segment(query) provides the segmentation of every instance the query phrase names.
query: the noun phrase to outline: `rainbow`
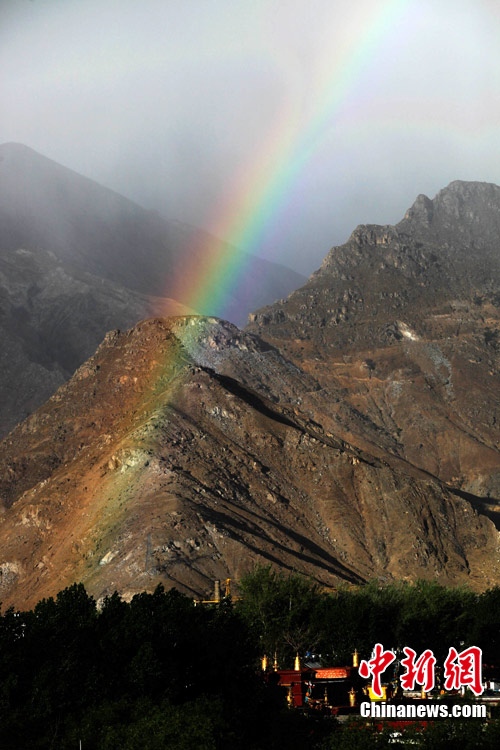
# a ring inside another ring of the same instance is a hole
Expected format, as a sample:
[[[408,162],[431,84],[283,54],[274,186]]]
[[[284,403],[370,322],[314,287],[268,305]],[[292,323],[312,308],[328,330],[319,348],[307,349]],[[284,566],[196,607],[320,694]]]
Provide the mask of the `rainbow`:
[[[227,244],[204,236],[197,255],[203,260],[193,275],[186,274],[174,292],[169,291],[169,295],[205,315],[223,317],[231,295],[237,293],[238,284],[244,284],[248,252],[257,250],[262,239],[277,215],[290,200],[304,170],[328,131],[334,127],[350,94],[378,48],[407,8],[410,0],[389,0],[378,5],[376,14],[367,19],[354,44],[338,52],[336,64],[319,87],[313,108],[305,122],[301,114],[290,104],[284,107],[266,143],[261,146],[259,156],[251,173],[243,172],[238,176],[236,189],[232,189],[227,200],[213,219],[210,229],[213,236],[226,238]],[[181,374],[183,357],[196,361],[205,341],[219,326],[214,317],[193,317],[189,319],[175,318],[164,322],[166,338],[159,350],[148,354],[149,362],[140,380],[143,388],[129,399],[127,412],[123,417],[126,437],[120,447],[122,451],[140,450],[145,439],[138,439],[134,426],[135,414],[144,410],[148,401],[155,402],[154,392],[159,387],[165,389],[164,406],[175,403],[185,377]],[[107,469],[100,465],[99,489],[93,517],[86,536],[93,555],[81,559],[80,576],[88,586],[98,574],[98,559],[109,549],[107,545],[118,519],[127,513],[135,492],[140,494],[146,462],[138,462],[126,471]]]
[[[213,237],[224,238],[224,242],[204,239],[196,254],[202,259],[194,275],[187,274],[169,296],[182,300],[188,307],[203,313],[223,317],[231,295],[238,295],[238,286],[244,286],[249,253],[256,252],[273,222],[293,196],[302,174],[327,134],[334,128],[345,104],[379,48],[404,16],[412,0],[386,0],[376,5],[376,10],[367,16],[355,39],[326,59],[311,109],[305,120],[296,106],[289,103],[284,106],[272,131],[254,159],[254,169],[238,175],[228,197],[210,223],[209,231]]]

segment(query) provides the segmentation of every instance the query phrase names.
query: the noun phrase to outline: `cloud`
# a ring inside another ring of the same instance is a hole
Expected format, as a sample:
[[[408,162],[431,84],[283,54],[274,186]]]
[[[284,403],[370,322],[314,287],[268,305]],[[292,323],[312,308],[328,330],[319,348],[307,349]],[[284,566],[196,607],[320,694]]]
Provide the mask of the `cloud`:
[[[162,0],[3,0],[0,11],[0,93],[2,101],[1,141],[19,141],[167,216],[212,230],[236,234],[223,239],[245,241],[242,231],[234,232],[236,214],[247,226],[260,217],[262,227],[252,251],[310,273],[332,245],[343,241],[358,222],[396,222],[420,192],[432,195],[454,178],[500,182],[500,156],[496,144],[500,115],[499,15],[495,3],[360,0],[353,2],[326,0],[238,0],[187,0],[166,2]],[[300,164],[287,179],[286,161]],[[225,220],[220,211],[236,196],[231,209]],[[284,183],[271,195],[269,187],[273,180]]]

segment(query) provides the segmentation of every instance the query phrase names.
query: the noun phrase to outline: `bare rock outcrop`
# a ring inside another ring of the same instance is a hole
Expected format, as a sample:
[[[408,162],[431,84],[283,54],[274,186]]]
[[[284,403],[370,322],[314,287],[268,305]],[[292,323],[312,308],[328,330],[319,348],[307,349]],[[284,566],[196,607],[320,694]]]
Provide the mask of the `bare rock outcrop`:
[[[449,490],[442,482],[395,456],[366,438],[362,447],[349,442],[329,396],[311,376],[259,338],[215,318],[181,317],[145,321],[127,332],[110,332],[97,351],[43,407],[17,427],[0,445],[0,597],[5,605],[28,606],[78,579],[98,598],[117,590],[125,596],[163,583],[200,597],[210,591],[213,578],[239,578],[257,562],[270,562],[285,570],[299,570],[328,587],[344,582],[424,577],[482,588],[499,581],[498,533],[493,523],[475,509],[467,497]],[[341,418],[356,421],[356,411],[346,405]],[[376,427],[365,418],[368,432],[377,433]]]
[[[455,181],[432,199],[420,195],[397,226],[358,226],[345,245],[333,248],[319,269],[306,284],[287,299],[256,312],[249,326],[317,380],[333,399],[341,398],[378,427],[384,448],[457,488],[478,495],[480,507],[496,521],[498,517],[500,489],[500,188],[496,185]],[[364,439],[368,431],[351,422],[353,441]]]

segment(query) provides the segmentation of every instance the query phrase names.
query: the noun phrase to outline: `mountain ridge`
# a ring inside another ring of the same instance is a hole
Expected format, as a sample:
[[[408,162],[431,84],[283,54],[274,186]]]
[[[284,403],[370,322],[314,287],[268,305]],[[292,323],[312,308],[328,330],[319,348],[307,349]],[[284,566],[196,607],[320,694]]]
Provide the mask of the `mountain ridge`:
[[[494,498],[500,496],[499,463],[498,335],[500,328],[500,256],[497,230],[500,226],[500,189],[495,185],[455,181],[432,200],[419,196],[402,221],[394,226],[359,225],[344,245],[333,248],[309,281],[286,300],[256,311],[248,328],[282,349],[287,356],[316,377],[332,394],[339,391],[392,436],[392,450],[423,468],[465,490]],[[473,469],[477,459],[485,471]]]
[[[4,345],[0,360],[0,436],[5,434],[48,398],[95,350],[108,329],[128,328],[138,321],[151,316],[196,312],[188,301],[175,299],[181,277],[199,273],[201,247],[223,248],[223,244],[202,231],[177,222],[169,222],[156,212],[148,211],[118,193],[43,156],[27,146],[12,143],[0,145],[0,329]],[[230,309],[241,323],[258,301],[283,296],[304,279],[298,273],[263,260],[249,257],[244,288],[230,290]]]
[[[105,277],[135,291],[161,297],[176,297],[173,293],[181,288],[181,279],[200,258],[201,249],[232,255],[236,251],[204,231],[179,222],[170,222],[156,211],[149,211],[113,190],[58,163],[21,144],[0,144],[0,223],[3,247],[13,250],[23,246],[42,247],[55,253],[61,261],[72,264],[81,270]],[[284,296],[305,278],[285,266],[242,253],[242,258],[247,256],[248,276],[256,275],[268,298],[274,282],[277,294],[271,293],[271,299]],[[246,312],[251,310],[263,289],[251,288],[244,310],[240,301],[240,312],[235,297],[229,305],[241,324],[246,320]],[[189,300],[177,299],[182,304],[189,304]],[[204,315],[211,311],[200,310]]]
[[[0,593],[5,604],[29,604],[78,579],[98,598],[117,590],[127,597],[143,589],[152,590],[160,581],[199,598],[210,591],[212,578],[239,578],[258,562],[303,572],[329,588],[344,581],[361,583],[376,576],[382,581],[436,577],[447,584],[468,581],[474,588],[484,588],[498,580],[498,534],[492,522],[476,511],[467,498],[453,494],[442,483],[385,452],[375,456],[337,435],[328,397],[311,378],[266,343],[217,318],[189,317],[146,320],[126,332],[110,331],[96,353],[56,394],[3,441],[0,452],[0,496],[2,503],[0,533]]]
[[[298,291],[254,314],[246,331],[217,318],[200,316],[149,319],[124,332],[110,331],[96,352],[49,401],[8,435],[0,449],[0,596],[7,604],[31,603],[78,579],[99,599],[117,590],[126,597],[162,582],[197,597],[210,593],[212,578],[238,579],[256,563],[270,563],[281,569],[299,571],[328,588],[347,582],[432,579],[482,590],[500,582],[500,366],[500,251],[496,234],[497,190],[453,183],[435,202],[419,197],[397,226],[359,225],[345,244],[331,250],[322,266]],[[477,198],[486,193],[490,207]]]

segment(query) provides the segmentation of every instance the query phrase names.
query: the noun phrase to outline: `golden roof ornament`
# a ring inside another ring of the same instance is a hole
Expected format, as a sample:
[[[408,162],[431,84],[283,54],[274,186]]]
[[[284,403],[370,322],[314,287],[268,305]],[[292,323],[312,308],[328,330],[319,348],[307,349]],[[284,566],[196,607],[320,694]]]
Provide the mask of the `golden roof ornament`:
[[[294,666],[294,670],[296,671],[300,671],[301,668],[299,656],[298,651],[296,654]]]

